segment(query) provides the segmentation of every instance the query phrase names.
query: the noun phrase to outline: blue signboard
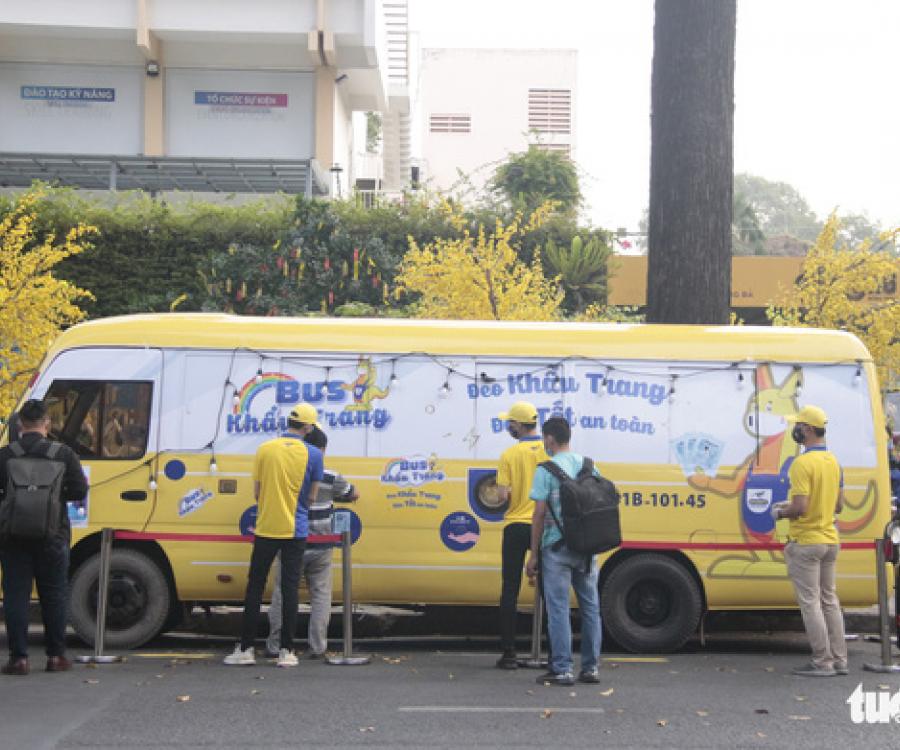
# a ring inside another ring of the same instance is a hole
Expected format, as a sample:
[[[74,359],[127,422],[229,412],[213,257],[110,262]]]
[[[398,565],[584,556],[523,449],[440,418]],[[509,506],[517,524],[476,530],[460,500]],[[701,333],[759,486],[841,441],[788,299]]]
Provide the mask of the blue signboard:
[[[107,87],[84,87],[27,85],[20,87],[20,98],[27,100],[50,101],[68,101],[110,103],[115,102],[116,92],[115,88]]]

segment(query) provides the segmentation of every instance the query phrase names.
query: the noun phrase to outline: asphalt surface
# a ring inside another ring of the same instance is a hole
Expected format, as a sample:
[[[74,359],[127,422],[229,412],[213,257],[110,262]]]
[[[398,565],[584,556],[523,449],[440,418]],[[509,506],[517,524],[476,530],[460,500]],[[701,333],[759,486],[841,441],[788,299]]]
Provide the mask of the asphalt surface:
[[[176,748],[419,747],[788,748],[898,748],[900,725],[854,725],[846,700],[860,682],[865,690],[900,691],[900,675],[880,675],[862,671],[863,662],[878,662],[879,645],[862,639],[850,642],[850,676],[807,680],[788,673],[808,657],[801,633],[726,633],[711,634],[704,648],[695,640],[682,653],[648,658],[605,652],[600,684],[561,688],[536,685],[537,670],[500,671],[493,667],[492,641],[481,637],[361,639],[355,650],[372,653],[371,664],[345,668],[303,659],[297,669],[279,669],[261,656],[255,667],[226,667],[220,662],[233,643],[221,637],[192,634],[167,636],[126,657],[125,663],[89,667],[81,665],[65,674],[44,674],[38,634],[33,639],[33,672],[29,677],[0,677],[0,745],[4,748]]]

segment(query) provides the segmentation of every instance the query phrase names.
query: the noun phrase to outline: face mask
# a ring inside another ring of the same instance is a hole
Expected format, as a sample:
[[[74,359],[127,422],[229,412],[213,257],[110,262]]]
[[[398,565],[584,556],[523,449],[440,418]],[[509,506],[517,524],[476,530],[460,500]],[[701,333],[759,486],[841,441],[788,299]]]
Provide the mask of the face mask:
[[[800,425],[796,424],[792,430],[791,435],[795,442],[799,444],[802,444],[804,440],[804,434],[802,429]]]

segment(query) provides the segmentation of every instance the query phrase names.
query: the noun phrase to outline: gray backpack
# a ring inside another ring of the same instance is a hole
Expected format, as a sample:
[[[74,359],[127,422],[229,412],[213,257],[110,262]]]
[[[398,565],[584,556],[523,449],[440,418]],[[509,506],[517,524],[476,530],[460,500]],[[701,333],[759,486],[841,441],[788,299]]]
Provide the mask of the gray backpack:
[[[66,467],[64,462],[55,460],[62,446],[58,443],[50,442],[45,454],[27,454],[19,442],[13,442],[9,447],[13,455],[6,463],[7,479],[5,498],[0,503],[0,540],[37,541],[54,537],[60,528],[62,515],[61,491]]]

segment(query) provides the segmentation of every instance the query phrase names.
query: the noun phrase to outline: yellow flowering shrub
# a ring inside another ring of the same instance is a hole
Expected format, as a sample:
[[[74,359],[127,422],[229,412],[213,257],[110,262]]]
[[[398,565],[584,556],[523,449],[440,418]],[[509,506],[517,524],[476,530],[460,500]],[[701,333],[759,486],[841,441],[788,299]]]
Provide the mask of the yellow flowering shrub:
[[[81,320],[84,315],[76,303],[81,299],[92,298],[89,293],[53,276],[52,269],[64,259],[82,252],[86,246],[85,238],[96,232],[95,228],[81,224],[69,230],[63,239],[49,234],[39,240],[35,229],[36,205],[44,196],[44,191],[38,187],[21,195],[12,208],[0,221],[0,421],[8,415],[48,347],[62,327]]]
[[[555,279],[546,279],[538,253],[530,266],[519,259],[517,248],[519,239],[542,225],[553,210],[553,202],[547,202],[534,211],[524,224],[520,213],[506,226],[500,220],[489,234],[481,224],[473,235],[458,208],[445,204],[444,208],[457,235],[451,238],[441,238],[421,247],[410,237],[408,251],[404,257],[397,280],[402,291],[419,295],[419,299],[414,308],[416,317],[448,319],[503,320],[553,320],[558,318],[563,295]]]
[[[900,234],[900,228],[883,233],[877,241],[867,240],[852,248],[840,239],[840,220],[832,213],[802,265],[801,275],[795,284],[785,292],[781,300],[768,308],[767,314],[773,324],[823,328],[842,329],[857,335],[867,346],[877,366],[882,387],[891,386],[891,378],[900,374],[900,299],[897,295],[897,284],[900,277],[900,259],[894,252],[877,248],[890,245]]]

